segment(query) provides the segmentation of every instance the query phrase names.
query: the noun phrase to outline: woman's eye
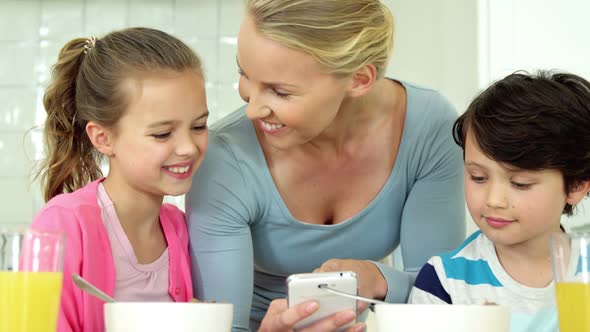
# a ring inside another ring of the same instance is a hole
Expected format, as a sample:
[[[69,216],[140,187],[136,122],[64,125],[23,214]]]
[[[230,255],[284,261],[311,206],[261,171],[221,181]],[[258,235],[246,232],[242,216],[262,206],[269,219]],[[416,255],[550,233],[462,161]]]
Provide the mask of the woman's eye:
[[[290,94],[289,93],[285,93],[277,90],[275,89],[273,89],[273,93],[278,96],[284,98],[290,96]]]
[[[155,134],[153,134],[151,136],[158,140],[163,140],[169,137],[172,134],[169,132],[165,133]]]

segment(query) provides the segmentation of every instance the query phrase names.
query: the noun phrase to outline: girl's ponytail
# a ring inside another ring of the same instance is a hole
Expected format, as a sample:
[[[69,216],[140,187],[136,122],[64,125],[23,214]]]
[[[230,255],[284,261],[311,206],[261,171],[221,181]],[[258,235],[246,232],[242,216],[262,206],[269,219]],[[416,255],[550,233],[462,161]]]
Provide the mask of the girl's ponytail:
[[[43,194],[46,201],[59,194],[76,190],[89,182],[102,176],[98,161],[92,145],[85,132],[85,123],[82,123],[77,115],[76,90],[77,79],[86,51],[87,39],[77,38],[66,44],[60,51],[57,62],[52,69],[52,79],[46,91],[43,101],[47,116],[44,129],[44,137],[46,158],[40,162],[36,177],[40,177]]]

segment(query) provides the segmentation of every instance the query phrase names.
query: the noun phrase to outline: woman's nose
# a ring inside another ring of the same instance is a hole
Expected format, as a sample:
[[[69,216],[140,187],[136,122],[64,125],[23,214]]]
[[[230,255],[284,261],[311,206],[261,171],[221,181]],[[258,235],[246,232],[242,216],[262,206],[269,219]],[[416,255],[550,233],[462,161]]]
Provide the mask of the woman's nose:
[[[250,119],[261,119],[267,117],[271,114],[271,109],[263,104],[261,104],[253,103],[251,98],[250,101],[247,106],[246,109],[246,116]]]
[[[263,92],[259,91],[254,91],[250,90],[247,94],[247,99],[243,98],[248,102],[246,109],[246,116],[250,119],[259,119],[267,117],[271,114],[272,111],[265,101],[262,95]]]

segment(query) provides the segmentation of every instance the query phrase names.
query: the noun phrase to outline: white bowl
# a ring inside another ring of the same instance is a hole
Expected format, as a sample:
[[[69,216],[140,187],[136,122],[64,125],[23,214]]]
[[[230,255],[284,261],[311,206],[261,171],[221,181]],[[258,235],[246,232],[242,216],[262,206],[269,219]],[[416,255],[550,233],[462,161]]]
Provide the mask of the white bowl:
[[[375,308],[377,332],[395,331],[412,332],[475,332],[508,332],[510,324],[510,314],[508,308],[497,305],[445,305],[423,304],[378,304]]]
[[[192,332],[196,331],[219,332],[230,332],[233,318],[233,305],[228,303],[199,303],[159,302],[116,302],[114,303],[106,303],[104,308],[106,332]]]

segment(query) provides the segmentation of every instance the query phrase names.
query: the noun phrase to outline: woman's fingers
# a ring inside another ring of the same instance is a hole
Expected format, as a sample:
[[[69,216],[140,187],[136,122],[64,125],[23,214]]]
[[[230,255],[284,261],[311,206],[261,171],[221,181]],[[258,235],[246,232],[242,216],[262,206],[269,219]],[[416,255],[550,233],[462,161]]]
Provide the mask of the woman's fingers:
[[[369,307],[369,303],[362,301],[357,301],[357,314],[361,314],[363,312]]]
[[[268,310],[260,326],[259,332],[283,332],[292,331],[294,325],[298,322],[314,313],[320,307],[316,301],[308,301],[291,308],[288,307],[288,303],[286,299],[279,299],[271,302]]]
[[[348,310],[336,313],[317,322],[299,331],[302,332],[327,332],[334,331],[343,326],[355,320],[356,316],[355,312],[351,310]],[[363,330],[351,330],[357,332]],[[359,323],[363,326],[365,324]]]
[[[361,332],[365,331],[366,327],[367,326],[363,323],[357,323],[351,327],[350,328],[345,331],[347,332]]]
[[[272,301],[260,327],[259,332],[289,332],[293,331],[293,325],[314,313],[319,307],[317,301],[311,301],[305,302],[291,308],[289,308],[286,298]],[[355,320],[356,316],[355,312],[351,310],[348,310],[336,313],[317,322],[299,331],[303,332],[332,332],[345,325]],[[365,323],[358,323],[345,330],[348,332],[360,332],[365,330]]]
[[[320,307],[316,301],[307,301],[309,302],[302,303],[292,308],[288,308],[280,315],[278,328],[282,330],[284,328],[291,329],[298,322],[314,313]]]

